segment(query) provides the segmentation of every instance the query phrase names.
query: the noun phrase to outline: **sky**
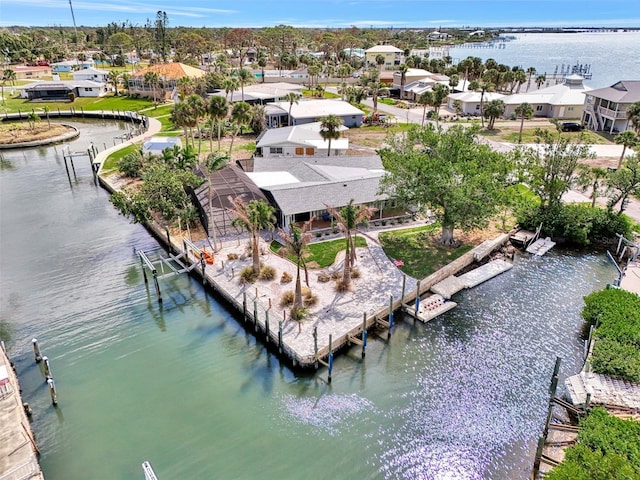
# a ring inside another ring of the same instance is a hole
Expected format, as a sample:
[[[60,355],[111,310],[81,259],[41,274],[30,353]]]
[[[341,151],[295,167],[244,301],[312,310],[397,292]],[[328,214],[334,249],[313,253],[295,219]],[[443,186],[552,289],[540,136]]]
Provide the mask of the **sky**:
[[[283,24],[296,27],[339,28],[354,26],[361,28],[380,27],[407,28],[411,27],[434,28],[461,27],[552,26],[640,27],[640,0],[607,1],[603,0],[326,0],[117,0],[71,0],[77,26],[104,26],[112,22],[120,23],[128,21],[135,25],[144,25],[147,19],[154,20],[157,11],[161,10],[167,13],[170,27],[184,26],[199,27],[263,27]],[[0,0],[0,26],[73,26],[69,0]]]

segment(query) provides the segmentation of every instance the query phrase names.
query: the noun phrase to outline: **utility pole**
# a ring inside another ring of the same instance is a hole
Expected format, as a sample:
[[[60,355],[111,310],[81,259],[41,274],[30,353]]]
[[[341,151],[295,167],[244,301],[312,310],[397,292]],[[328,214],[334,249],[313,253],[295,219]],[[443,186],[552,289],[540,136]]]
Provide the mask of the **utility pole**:
[[[76,23],[73,9],[71,0],[69,0],[69,1],[71,12],[73,22],[75,39],[76,46],[77,48],[78,43],[78,39]]]

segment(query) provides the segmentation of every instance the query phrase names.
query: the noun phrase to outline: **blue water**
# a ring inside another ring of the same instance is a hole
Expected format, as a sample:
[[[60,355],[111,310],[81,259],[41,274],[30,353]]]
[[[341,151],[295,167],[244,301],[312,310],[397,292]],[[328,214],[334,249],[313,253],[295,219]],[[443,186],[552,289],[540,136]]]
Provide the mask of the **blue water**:
[[[364,362],[357,348],[336,358],[332,384],[326,384],[326,370],[304,375],[292,372],[250,334],[197,281],[183,276],[162,281],[164,308],[158,307],[153,290],[145,288],[135,248],[157,255],[163,250],[141,226],[131,224],[110,206],[107,193],[94,185],[88,164],[76,163],[77,178],[69,182],[57,147],[6,153],[0,176],[0,332],[17,367],[24,398],[34,409],[33,427],[42,453],[41,461],[47,480],[102,479],[142,479],[141,462],[150,460],[160,479],[314,478],[519,480],[529,478],[537,438],[543,426],[550,376],[556,356],[563,357],[562,377],[576,373],[582,365],[580,333],[582,297],[612,280],[614,272],[604,256],[554,252],[542,258],[516,257],[514,269],[478,287],[454,296],[460,306],[426,325],[400,319],[390,340],[372,334]],[[35,336],[51,362],[58,389],[59,408],[52,408],[40,368],[34,364],[30,341]],[[89,140],[109,143],[120,127],[104,123],[85,125],[82,136],[71,145],[73,151],[85,148]]]
[[[595,89],[609,86],[620,80],[640,80],[640,32],[599,32],[595,33],[537,33],[515,34],[516,39],[505,43],[505,48],[470,48],[458,47],[450,49],[450,55],[456,62],[470,56],[480,57],[484,60],[491,58],[510,67],[519,66],[526,70],[530,67],[534,67],[538,75],[543,73],[552,74],[556,71],[560,73],[563,63],[565,67],[577,64],[591,64],[592,79],[585,80],[585,84]]]

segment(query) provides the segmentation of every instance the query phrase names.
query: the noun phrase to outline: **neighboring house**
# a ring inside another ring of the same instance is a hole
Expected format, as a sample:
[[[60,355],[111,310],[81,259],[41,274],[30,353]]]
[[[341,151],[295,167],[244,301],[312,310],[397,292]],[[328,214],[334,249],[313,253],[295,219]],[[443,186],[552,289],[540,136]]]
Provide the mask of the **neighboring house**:
[[[89,80],[101,83],[107,83],[108,79],[109,73],[108,71],[92,68],[88,68],[82,70],[76,71],[71,74],[74,80]]]
[[[521,93],[509,95],[502,98],[505,104],[505,111],[503,117],[508,118],[515,115],[516,108],[523,103],[529,103],[533,108],[535,117],[544,117],[558,119],[578,119],[582,117],[583,107],[585,100],[585,95],[592,89],[583,84],[583,78],[579,75],[571,75],[566,77],[563,83],[525,93]]]
[[[16,80],[22,80],[39,79],[52,76],[52,70],[51,66],[13,66],[9,68],[14,71],[16,75]]]
[[[21,90],[21,98],[28,98],[29,100],[48,101],[69,101],[71,93],[75,97],[101,97],[109,93],[106,84],[85,80],[73,80],[69,81],[41,81]]]
[[[457,100],[460,102],[461,113],[464,115],[479,116],[481,111],[480,105],[481,101],[481,92],[471,91],[463,92],[449,94],[447,98],[447,108],[455,112],[456,110],[455,105]],[[505,95],[494,92],[485,92],[482,101],[485,105],[492,100],[503,99]]]
[[[401,98],[405,98],[414,101],[416,101],[420,95],[426,91],[430,91],[437,82],[449,86],[449,77],[442,74],[432,73],[426,70],[409,68],[406,73],[403,93],[401,93]],[[393,81],[393,89],[400,89],[401,85],[401,72],[394,72]]]
[[[485,31],[483,30],[475,30],[477,31],[470,32],[468,36],[471,37],[484,37],[485,35]]]
[[[326,156],[329,142],[320,135],[321,126],[320,122],[265,130],[258,136],[256,143],[257,155],[264,157],[303,157]],[[347,138],[339,138],[331,141],[331,156],[344,156],[350,144]],[[343,126],[340,130],[349,130]]]
[[[431,40],[446,40],[452,37],[450,34],[436,30],[430,33],[429,32],[428,38]]]
[[[329,115],[335,115],[339,117],[343,120],[343,125],[347,127],[360,127],[362,124],[362,117],[364,112],[345,101],[324,99],[316,100],[307,100],[301,99],[298,103],[291,104],[288,102],[275,102],[267,104],[266,111],[266,122],[268,128],[277,128],[283,126],[288,126],[289,118],[289,110],[291,107],[291,121],[292,125],[306,124],[318,121],[319,118]]]
[[[277,102],[285,99],[287,93],[296,93],[302,96],[302,91],[303,85],[281,82],[276,82],[272,83],[265,83],[245,85],[244,90],[244,101],[250,104],[266,104],[272,102]],[[209,95],[223,96],[232,103],[242,101],[242,89],[238,89],[228,94],[223,90],[218,90]]]
[[[53,63],[51,64],[52,72],[54,73],[71,72],[75,70],[80,70],[90,68],[94,68],[95,64],[94,59],[88,59],[84,61],[75,60],[71,60]]]
[[[381,160],[378,155],[364,156],[332,157],[323,156],[302,158],[288,157],[272,158],[254,157],[252,171],[246,174],[263,192],[276,208],[278,223],[282,228],[286,228],[293,222],[302,222],[314,217],[320,219],[329,218],[327,206],[338,208],[345,206],[353,199],[354,203],[371,205],[379,209],[375,216],[382,216],[387,196],[379,193],[379,182],[384,173]]]
[[[182,78],[200,78],[206,75],[206,71],[177,62],[157,64],[135,72],[131,77],[128,83],[129,94],[132,95],[136,94],[143,97],[155,97],[158,99],[168,99],[172,98],[178,82]],[[148,73],[157,73],[158,81],[157,85],[151,85],[146,81],[145,76]]]
[[[631,128],[630,122],[627,117],[626,110],[631,104],[640,101],[640,80],[628,80],[620,81],[609,87],[587,91],[582,118],[583,123],[590,129],[596,131],[605,131],[609,133],[621,132]]]
[[[379,67],[376,58],[379,54],[385,58],[385,62],[382,66],[381,70],[392,70],[404,62],[404,52],[398,48],[391,45],[377,45],[366,50],[365,51],[365,59],[367,67]]]
[[[447,45],[443,46],[431,46],[427,49],[410,49],[410,56],[416,56],[430,60],[435,59],[441,60],[445,58],[450,56],[450,47]]]
[[[346,56],[350,58],[353,57],[364,59],[365,57],[365,51],[364,49],[356,48],[345,48],[343,51]]]
[[[168,148],[172,148],[175,146],[182,147],[182,143],[179,137],[170,137],[154,136],[149,140],[144,142],[142,148],[143,154],[161,155],[164,150]]]

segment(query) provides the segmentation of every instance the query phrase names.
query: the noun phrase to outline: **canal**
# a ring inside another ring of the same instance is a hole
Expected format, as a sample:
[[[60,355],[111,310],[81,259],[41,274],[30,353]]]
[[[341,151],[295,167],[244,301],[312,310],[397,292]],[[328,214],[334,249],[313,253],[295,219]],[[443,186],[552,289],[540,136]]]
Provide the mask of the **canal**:
[[[336,358],[332,385],[326,383],[326,370],[314,375],[293,373],[240,326],[231,314],[190,277],[182,276],[162,281],[164,308],[158,308],[154,292],[145,289],[135,248],[158,254],[163,250],[140,225],[132,225],[114,210],[105,191],[94,184],[87,159],[76,161],[77,180],[68,181],[59,146],[4,153],[0,178],[0,333],[16,366],[24,394],[34,411],[33,426],[42,455],[40,460],[47,480],[94,479],[121,480],[143,479],[140,463],[149,459],[160,479],[248,478],[477,479],[511,480],[528,478],[538,437],[544,420],[550,377],[556,355],[563,358],[561,381],[581,368],[580,313],[583,295],[605,286],[615,275],[604,256],[554,252],[542,258],[516,257],[514,269],[476,288],[456,294],[457,308],[426,325],[407,319],[398,323],[389,341],[372,336],[363,362],[358,349]],[[82,136],[70,144],[73,151],[85,150],[90,142],[109,145],[124,126],[115,122],[80,122]],[[52,408],[41,370],[33,361],[31,339],[37,336],[43,353],[49,357],[58,390],[59,408]]]

